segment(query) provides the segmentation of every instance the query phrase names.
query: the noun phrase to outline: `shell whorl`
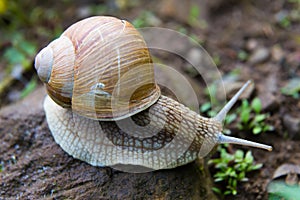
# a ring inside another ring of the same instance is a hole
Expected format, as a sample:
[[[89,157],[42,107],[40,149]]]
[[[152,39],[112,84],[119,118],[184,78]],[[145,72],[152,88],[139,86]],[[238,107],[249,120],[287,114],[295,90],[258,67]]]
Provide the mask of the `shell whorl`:
[[[154,74],[154,69],[151,56],[143,38],[139,33],[129,22],[112,17],[98,16],[85,19],[78,22],[69,27],[60,37],[52,42],[36,56],[36,69],[42,81],[46,83],[47,91],[49,95],[56,103],[65,108],[72,108],[73,112],[88,118],[109,121],[122,119],[133,115],[141,111],[146,109],[156,102],[160,95],[160,90],[155,81]]]
[[[35,65],[39,77],[46,85],[49,96],[58,104],[66,108],[71,107],[71,102],[73,90],[74,71],[75,55],[75,50],[73,44],[69,38],[65,36],[62,36],[51,42],[47,47],[46,47],[36,56]]]
[[[35,68],[39,77],[44,83],[48,83],[50,78],[53,64],[53,52],[52,48],[48,47],[43,48],[36,57],[35,60]]]

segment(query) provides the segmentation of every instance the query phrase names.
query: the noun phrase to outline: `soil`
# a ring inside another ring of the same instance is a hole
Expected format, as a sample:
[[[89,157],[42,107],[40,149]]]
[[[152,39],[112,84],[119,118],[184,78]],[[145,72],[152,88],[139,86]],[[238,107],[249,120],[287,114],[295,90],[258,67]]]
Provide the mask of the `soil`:
[[[290,27],[282,27],[277,19],[278,13],[284,11],[291,12],[296,9],[295,5],[282,0],[274,1],[269,0],[259,1],[227,1],[219,0],[212,3],[208,1],[201,3],[194,1],[188,1],[187,5],[198,5],[201,9],[200,18],[206,22],[207,28],[189,25],[188,19],[175,5],[179,4],[185,6],[175,0],[167,0],[163,3],[143,1],[137,5],[119,10],[114,15],[131,20],[138,16],[144,9],[148,9],[162,21],[158,26],[176,29],[180,26],[201,39],[204,47],[212,57],[219,59],[218,69],[224,76],[235,69],[239,69],[239,81],[245,82],[250,79],[255,83],[254,91],[249,98],[257,96],[263,101],[263,112],[270,112],[270,117],[267,122],[274,126],[274,130],[255,136],[248,132],[239,131],[234,123],[228,127],[235,136],[273,145],[273,151],[269,152],[251,148],[254,157],[256,163],[264,163],[262,168],[247,175],[249,181],[238,184],[238,195],[225,197],[225,199],[268,199],[267,187],[272,179],[272,175],[281,164],[289,163],[300,165],[300,146],[299,125],[297,130],[291,129],[284,119],[287,115],[300,120],[300,100],[281,93],[281,88],[287,84],[291,78],[300,76],[300,49],[299,45],[300,21],[292,20]],[[196,169],[199,163],[192,163],[186,166],[170,170],[162,170],[141,175],[123,173],[108,168],[92,167],[65,154],[54,142],[47,127],[44,114],[41,105],[44,93],[44,89],[39,89],[25,100],[14,104],[5,94],[1,100],[0,131],[0,163],[3,169],[0,173],[0,197],[6,198],[11,197],[25,199],[47,198],[52,199],[75,198],[76,195],[79,199],[95,197],[105,199],[131,199],[152,198],[154,193],[156,199],[182,199],[187,196],[197,200],[205,190],[204,199],[212,199],[212,194],[208,191],[211,184],[209,179],[204,190],[198,179],[201,173]],[[184,61],[180,59],[171,59],[161,54],[161,59],[166,61],[169,65],[176,66],[194,82],[199,91],[200,105],[206,101],[204,92],[201,88],[206,87],[201,77],[187,72],[183,69]],[[81,17],[74,11],[76,4],[63,15],[64,24],[69,25]],[[253,58],[254,54],[263,49],[268,54],[262,58]],[[24,110],[24,102],[35,102],[35,106]],[[245,60],[240,59],[239,54],[242,50],[250,56]],[[21,86],[16,80],[10,89],[17,89]],[[50,38],[39,38],[42,47]],[[237,148],[246,150],[250,148],[235,146],[231,146],[233,152]],[[31,71],[23,75],[27,77],[35,73],[33,66]],[[87,1],[82,5],[87,5],[94,1]],[[124,189],[123,182],[128,188]]]

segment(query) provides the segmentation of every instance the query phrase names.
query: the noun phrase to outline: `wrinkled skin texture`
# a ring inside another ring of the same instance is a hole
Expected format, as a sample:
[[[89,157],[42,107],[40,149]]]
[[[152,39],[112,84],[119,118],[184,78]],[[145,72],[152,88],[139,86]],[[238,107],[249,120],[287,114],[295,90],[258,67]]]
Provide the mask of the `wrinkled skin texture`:
[[[172,168],[187,164],[197,159],[199,154],[206,156],[216,143],[217,137],[217,133],[221,131],[221,124],[216,122],[212,119],[205,118],[192,111],[183,105],[172,99],[162,95],[157,102],[148,109],[128,118],[114,122],[99,121],[90,119],[80,116],[71,110],[60,107],[49,97],[46,98],[44,104],[48,125],[56,142],[69,154],[94,166],[113,166],[122,171],[131,172],[144,172],[161,169]],[[123,165],[133,165],[128,167]]]

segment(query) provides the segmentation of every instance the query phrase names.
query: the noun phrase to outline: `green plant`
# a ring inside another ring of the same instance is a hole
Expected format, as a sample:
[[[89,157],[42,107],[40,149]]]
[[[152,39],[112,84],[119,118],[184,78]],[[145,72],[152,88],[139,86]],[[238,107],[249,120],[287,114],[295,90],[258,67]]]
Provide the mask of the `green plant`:
[[[239,115],[239,120],[237,125],[240,130],[250,131],[254,134],[257,134],[265,132],[274,130],[274,127],[266,123],[266,119],[271,115],[268,113],[262,113],[262,106],[261,102],[259,98],[254,98],[249,104],[248,100],[243,100],[241,106],[237,108],[226,116],[224,123],[229,124],[236,120]],[[206,102],[201,105],[200,110],[201,113],[205,113],[209,117],[214,117],[221,108],[221,106],[217,98],[217,84],[210,84],[205,91],[206,95],[211,97],[210,102]],[[230,130],[224,130],[225,133],[230,133]],[[232,72],[230,76],[234,76],[236,72]]]
[[[216,116],[217,113],[218,112],[216,111],[221,109],[220,106],[217,106],[217,109],[212,109],[212,105],[211,102],[206,102],[202,104],[200,108],[200,112],[202,113],[206,113],[209,117],[213,117]],[[228,113],[224,121],[225,126],[226,125],[231,123],[237,118],[237,114],[233,113]]]
[[[11,46],[5,49],[3,55],[3,60],[6,66],[5,73],[6,75],[4,79],[0,81],[0,95],[4,93],[6,89],[10,87],[14,80],[19,80],[25,86],[21,93],[20,97],[22,98],[29,94],[30,92],[34,90],[37,82],[36,78],[32,78],[32,80],[28,83],[23,77],[23,73],[32,70],[32,61],[37,50],[36,44],[25,39],[23,35],[19,33],[14,33],[10,35],[11,39]]]
[[[249,55],[246,51],[242,50],[240,50],[237,55],[238,59],[241,61],[246,61],[248,59]]]
[[[283,28],[289,28],[291,27],[293,23],[299,23],[300,19],[300,0],[289,0],[287,1],[290,5],[290,9],[288,10],[282,10],[278,13],[275,16],[276,19],[280,27],[281,26]]]
[[[280,17],[279,21],[279,25],[283,28],[289,28],[291,25],[291,20],[289,15],[285,15],[281,17]]]
[[[3,55],[6,62],[10,65],[20,64],[26,68],[27,67],[31,65],[31,61],[35,54],[37,49],[36,44],[25,39],[22,34],[18,33],[13,33],[12,35],[11,33],[11,38],[12,46],[6,49],[5,48],[4,55]]]
[[[233,154],[227,153],[225,146],[218,146],[218,150],[220,153],[220,158],[211,159],[208,163],[209,165],[213,165],[216,171],[214,175],[214,182],[224,182],[226,186],[224,190],[214,187],[213,190],[217,193],[221,195],[237,195],[237,186],[238,182],[244,181],[248,181],[246,174],[251,171],[260,169],[262,166],[262,164],[255,164],[251,151],[249,151],[245,154],[242,150],[238,150]]]
[[[142,11],[139,16],[136,17],[132,22],[133,26],[136,28],[141,28],[149,26],[154,26],[160,23],[159,20],[152,12],[148,11]]]
[[[216,116],[218,112],[222,109],[222,106],[217,98],[216,99],[217,93],[217,84],[212,84],[206,88],[205,91],[206,95],[211,97],[209,102],[204,102],[206,103],[201,104],[200,108],[200,112],[207,115],[208,117],[212,117]],[[227,114],[224,120],[224,126],[225,126],[231,123],[237,118],[237,114],[233,111],[234,112],[227,113]],[[223,133],[228,134],[232,133],[231,132],[229,129],[225,129],[224,128]]]
[[[221,65],[221,59],[219,55],[213,55],[212,60],[213,58],[213,61],[217,67],[218,66]]]
[[[253,134],[257,134],[268,131],[272,131],[274,128],[270,125],[265,122],[265,120],[271,115],[268,113],[261,113],[262,107],[262,106],[261,102],[259,98],[254,98],[249,104],[248,100],[243,100],[241,105],[237,110],[237,112],[240,117],[240,121],[238,124],[239,129],[242,130],[251,130]]]
[[[30,93],[34,91],[37,86],[37,77],[35,76],[33,76],[31,80],[26,84],[25,88],[21,91],[20,96],[20,98],[24,98],[30,94]]]
[[[193,27],[198,27],[204,29],[208,28],[207,27],[207,22],[205,20],[201,19],[200,14],[201,10],[198,5],[194,4],[192,5],[191,6],[189,11],[188,20],[188,24]]]

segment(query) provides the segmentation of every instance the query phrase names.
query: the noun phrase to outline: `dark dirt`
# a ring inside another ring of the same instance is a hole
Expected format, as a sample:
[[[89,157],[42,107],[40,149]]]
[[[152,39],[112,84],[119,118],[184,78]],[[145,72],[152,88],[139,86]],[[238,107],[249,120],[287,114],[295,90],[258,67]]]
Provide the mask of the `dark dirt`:
[[[255,136],[238,130],[233,123],[229,128],[235,136],[273,145],[272,153],[256,149],[251,149],[256,162],[264,164],[262,168],[247,175],[250,181],[239,184],[237,196],[230,196],[224,199],[268,199],[267,186],[272,179],[272,175],[281,164],[288,163],[300,165],[300,138],[299,133],[293,133],[283,122],[284,117],[288,114],[296,119],[300,119],[300,100],[282,94],[280,90],[291,78],[300,76],[300,50],[299,43],[300,26],[299,21],[293,22],[289,28],[282,28],[276,20],[275,15],[282,10],[290,12],[295,7],[283,0],[274,1],[270,0],[258,1],[225,1],[219,0],[212,3],[208,1],[204,4],[195,1],[187,2],[198,4],[203,10],[201,17],[209,24],[206,29],[189,26],[184,14],[173,15],[181,11],[174,8],[157,10],[157,5],[166,6],[176,4],[176,0],[165,1],[170,3],[160,4],[156,2],[146,3],[136,8],[121,11],[115,15],[132,20],[145,7],[155,13],[162,21],[161,26],[175,29],[180,25],[185,26],[188,31],[195,34],[204,41],[203,45],[210,55],[219,57],[220,63],[217,68],[225,75],[234,69],[240,69],[240,81],[251,79],[255,82],[255,89],[251,97],[258,96],[262,100],[264,112],[270,112],[271,116],[268,121],[275,127],[274,131]],[[39,198],[54,199],[74,198],[85,199],[89,198],[114,199],[181,199],[198,199],[202,195],[209,195],[211,185],[202,183],[198,162],[170,170],[162,170],[145,174],[129,174],[106,168],[94,167],[72,158],[62,151],[55,143],[48,129],[41,103],[44,95],[43,89],[39,89],[24,101],[3,107],[0,112],[0,163],[4,167],[0,173],[0,198],[8,198],[35,199]],[[251,57],[257,50],[263,48],[267,49],[269,55],[261,61],[255,62],[250,60],[240,61],[237,54],[242,50],[246,51]],[[77,18],[70,11],[65,13],[64,24],[69,25]],[[167,59],[168,65],[181,66],[184,62],[177,59]],[[198,75],[190,78],[202,87],[206,87]],[[248,150],[248,148],[237,146],[232,146],[232,152],[237,148]],[[3,102],[10,103],[5,96]],[[31,104],[35,104],[25,109],[25,105]],[[48,39],[40,43],[45,44]],[[211,200],[211,195],[206,197]],[[200,103],[207,101],[203,99]],[[11,87],[18,87],[17,84]],[[206,186],[204,189],[201,184]]]

